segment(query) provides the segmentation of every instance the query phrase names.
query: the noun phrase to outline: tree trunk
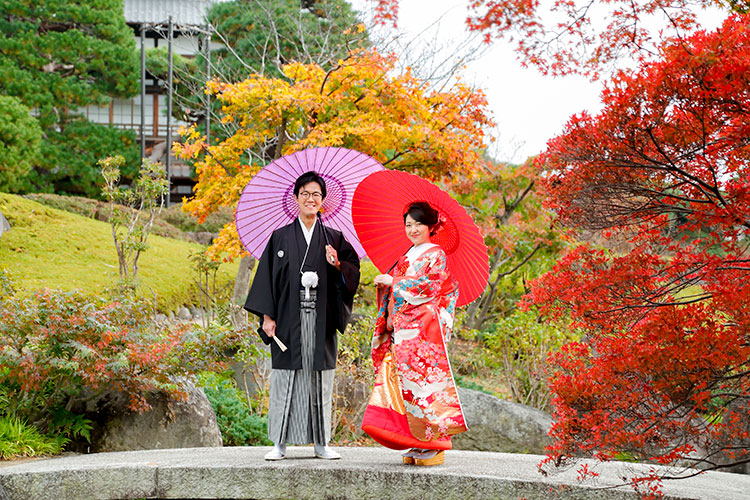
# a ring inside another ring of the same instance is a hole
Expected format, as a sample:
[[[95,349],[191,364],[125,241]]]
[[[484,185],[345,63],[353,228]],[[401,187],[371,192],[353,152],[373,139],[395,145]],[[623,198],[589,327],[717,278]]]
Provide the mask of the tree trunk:
[[[254,257],[249,255],[242,258],[240,262],[236,277],[233,295],[233,305],[237,306],[233,314],[236,325],[244,325],[246,321],[246,314],[242,308],[247,296],[249,290],[251,274],[256,261]]]

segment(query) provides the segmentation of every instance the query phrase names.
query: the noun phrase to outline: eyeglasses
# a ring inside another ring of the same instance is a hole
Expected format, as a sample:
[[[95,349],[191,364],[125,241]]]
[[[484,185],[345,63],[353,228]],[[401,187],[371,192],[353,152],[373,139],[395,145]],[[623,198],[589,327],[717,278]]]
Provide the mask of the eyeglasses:
[[[322,199],[322,193],[318,192],[314,192],[302,191],[298,195],[303,199],[307,199],[311,197],[316,200],[318,200]]]

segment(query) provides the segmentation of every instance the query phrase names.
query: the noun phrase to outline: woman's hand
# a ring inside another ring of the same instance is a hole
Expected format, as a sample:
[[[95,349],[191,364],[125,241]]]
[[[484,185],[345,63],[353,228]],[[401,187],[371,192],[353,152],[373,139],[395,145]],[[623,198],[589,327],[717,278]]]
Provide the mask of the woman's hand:
[[[273,338],[275,336],[276,322],[269,316],[264,314],[263,320],[263,324],[262,328],[263,330],[269,338]]]
[[[376,285],[381,285],[389,287],[392,286],[393,281],[393,277],[387,274],[380,274],[382,275],[377,275],[373,280]]]

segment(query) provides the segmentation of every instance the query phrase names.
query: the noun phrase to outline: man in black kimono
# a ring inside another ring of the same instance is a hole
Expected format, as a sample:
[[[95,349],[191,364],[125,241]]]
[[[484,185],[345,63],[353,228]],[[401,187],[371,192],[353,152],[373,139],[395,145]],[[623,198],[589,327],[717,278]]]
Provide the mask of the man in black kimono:
[[[289,224],[274,231],[261,258],[244,308],[260,317],[259,334],[265,343],[271,345],[272,365],[269,400],[269,439],[274,442],[274,449],[264,457],[268,460],[285,459],[286,443],[303,444],[314,443],[315,457],[335,460],[341,456],[327,445],[330,439],[333,381],[337,352],[337,331],[344,332],[359,280],[359,259],[355,250],[339,231],[323,226],[317,218],[326,193],[325,181],[314,171],[301,175],[295,182],[294,195],[300,210],[300,216]]]

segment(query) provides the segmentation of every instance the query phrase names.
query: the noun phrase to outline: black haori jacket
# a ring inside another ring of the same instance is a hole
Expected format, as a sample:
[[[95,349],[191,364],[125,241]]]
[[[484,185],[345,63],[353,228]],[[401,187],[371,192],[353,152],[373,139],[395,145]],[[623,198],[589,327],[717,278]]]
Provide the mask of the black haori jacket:
[[[260,318],[259,333],[263,341],[271,346],[272,367],[276,369],[302,369],[300,303],[301,278],[300,267],[305,254],[306,243],[299,220],[295,218],[293,222],[274,231],[259,261],[257,269],[244,308]],[[334,369],[336,365],[337,345],[337,330],[343,333],[348,322],[354,296],[358,287],[360,274],[358,255],[352,246],[339,231],[326,227],[329,240],[337,252],[341,271],[325,262],[325,249],[326,241],[321,222],[317,220],[303,271],[317,271],[318,277],[316,310],[317,314],[315,348],[313,369],[318,370]],[[276,335],[288,348],[284,353],[262,329],[264,313],[276,321]]]

